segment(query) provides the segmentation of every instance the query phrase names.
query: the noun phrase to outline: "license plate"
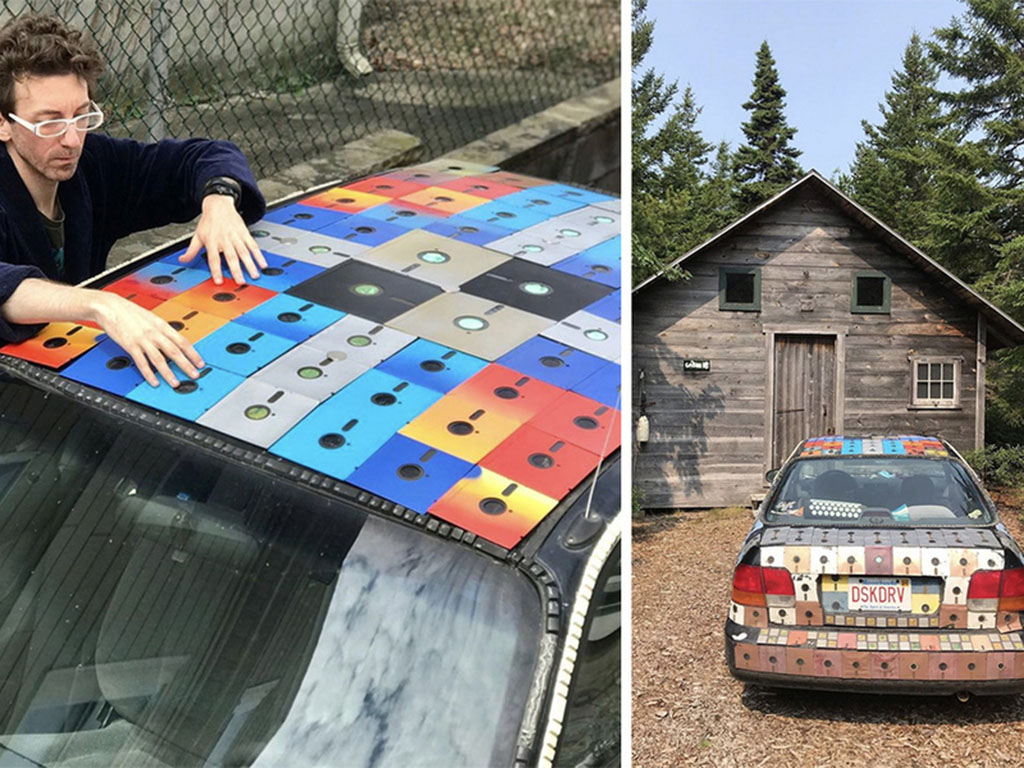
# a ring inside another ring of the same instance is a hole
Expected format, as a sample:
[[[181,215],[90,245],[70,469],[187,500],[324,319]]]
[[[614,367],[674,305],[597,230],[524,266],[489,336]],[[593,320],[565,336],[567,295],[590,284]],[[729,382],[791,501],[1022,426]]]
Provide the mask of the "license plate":
[[[849,580],[848,587],[849,611],[905,611],[909,612],[912,608],[910,579],[884,579],[854,578]]]

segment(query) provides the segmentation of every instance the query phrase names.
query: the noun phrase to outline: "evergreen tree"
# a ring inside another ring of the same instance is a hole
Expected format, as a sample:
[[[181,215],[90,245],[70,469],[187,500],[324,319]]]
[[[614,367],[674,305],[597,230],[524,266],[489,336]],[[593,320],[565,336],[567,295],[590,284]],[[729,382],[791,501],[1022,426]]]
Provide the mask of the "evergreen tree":
[[[757,53],[757,61],[751,98],[741,106],[751,113],[749,120],[741,125],[747,141],[737,149],[734,161],[734,173],[737,186],[737,201],[742,211],[751,209],[797,180],[803,173],[797,159],[802,152],[789,145],[797,130],[788,126],[784,113],[786,91],[782,88],[768,42],[764,41]]]

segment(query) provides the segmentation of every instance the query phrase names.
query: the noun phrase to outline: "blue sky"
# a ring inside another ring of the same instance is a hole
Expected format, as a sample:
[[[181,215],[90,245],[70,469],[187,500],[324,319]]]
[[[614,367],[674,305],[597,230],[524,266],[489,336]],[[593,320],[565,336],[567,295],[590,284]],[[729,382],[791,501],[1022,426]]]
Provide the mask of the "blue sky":
[[[775,59],[781,82],[787,93],[785,114],[790,125],[798,129],[793,143],[804,152],[799,159],[805,170],[815,168],[829,178],[837,168],[846,171],[853,159],[855,143],[863,138],[861,119],[877,124],[881,118],[878,108],[891,84],[892,73],[900,67],[902,54],[913,30],[926,40],[935,27],[945,26],[953,16],[962,15],[964,6],[956,0],[649,0],[645,16],[656,21],[653,46],[639,69],[653,68],[669,80],[677,79],[681,90],[690,83],[698,105],[704,108],[697,123],[706,140],[716,143],[725,139],[733,149],[744,140],[740,125],[750,115],[740,106],[751,96],[756,50],[767,39]]]

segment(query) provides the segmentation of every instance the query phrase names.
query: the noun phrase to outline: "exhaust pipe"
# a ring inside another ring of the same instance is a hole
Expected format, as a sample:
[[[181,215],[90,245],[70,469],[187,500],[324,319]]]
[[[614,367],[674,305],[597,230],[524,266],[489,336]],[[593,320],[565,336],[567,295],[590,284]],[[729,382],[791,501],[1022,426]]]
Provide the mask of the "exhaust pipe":
[[[960,691],[955,694],[957,700],[961,703],[966,703],[970,700],[971,696],[970,692],[966,691]]]

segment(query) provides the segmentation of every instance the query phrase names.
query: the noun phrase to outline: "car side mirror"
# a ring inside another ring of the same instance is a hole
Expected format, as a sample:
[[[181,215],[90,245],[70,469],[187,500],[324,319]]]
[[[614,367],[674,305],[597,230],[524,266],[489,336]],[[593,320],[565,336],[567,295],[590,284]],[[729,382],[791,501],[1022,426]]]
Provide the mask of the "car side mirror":
[[[778,468],[774,468],[765,473],[765,479],[770,485],[774,480],[778,474],[779,470]]]

